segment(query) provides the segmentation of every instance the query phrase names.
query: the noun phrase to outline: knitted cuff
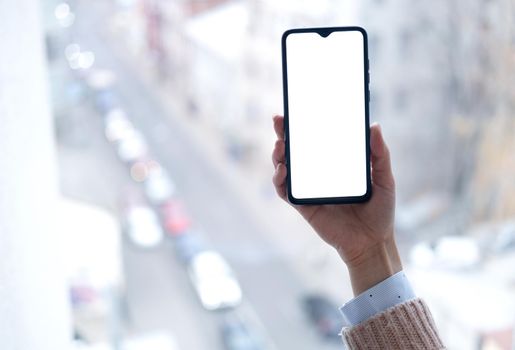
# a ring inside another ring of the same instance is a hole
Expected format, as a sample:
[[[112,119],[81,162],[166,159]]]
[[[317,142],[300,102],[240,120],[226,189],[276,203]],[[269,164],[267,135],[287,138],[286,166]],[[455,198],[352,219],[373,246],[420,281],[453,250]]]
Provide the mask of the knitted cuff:
[[[342,337],[348,348],[353,350],[386,349],[418,349],[423,350],[432,349],[445,349],[445,348],[439,336],[429,309],[423,300],[417,298],[397,305],[384,311],[353,327],[342,329]]]

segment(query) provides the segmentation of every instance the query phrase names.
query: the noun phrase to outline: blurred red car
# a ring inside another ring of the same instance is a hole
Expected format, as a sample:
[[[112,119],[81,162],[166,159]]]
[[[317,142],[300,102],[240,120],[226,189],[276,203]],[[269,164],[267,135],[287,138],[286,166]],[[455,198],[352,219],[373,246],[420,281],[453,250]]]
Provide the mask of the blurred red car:
[[[171,199],[164,202],[161,206],[161,213],[163,226],[167,233],[173,236],[179,235],[187,231],[191,224],[191,220],[183,204],[180,200],[175,199]]]

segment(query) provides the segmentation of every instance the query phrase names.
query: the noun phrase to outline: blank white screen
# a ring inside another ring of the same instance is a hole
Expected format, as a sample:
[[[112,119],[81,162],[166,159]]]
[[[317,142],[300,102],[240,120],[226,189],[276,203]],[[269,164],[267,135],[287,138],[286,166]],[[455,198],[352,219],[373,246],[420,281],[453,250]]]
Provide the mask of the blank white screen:
[[[289,125],[291,193],[296,199],[361,196],[365,194],[367,189],[366,164],[364,63],[364,35],[358,31],[341,31],[331,33],[326,39],[315,33],[294,33],[289,35],[286,40]]]

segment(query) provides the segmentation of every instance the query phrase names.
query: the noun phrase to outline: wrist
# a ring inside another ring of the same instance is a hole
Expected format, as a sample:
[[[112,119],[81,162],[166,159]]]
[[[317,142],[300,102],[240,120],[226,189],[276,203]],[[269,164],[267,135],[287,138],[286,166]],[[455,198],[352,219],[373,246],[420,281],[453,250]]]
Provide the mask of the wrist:
[[[361,255],[351,260],[346,262],[349,273],[354,294],[356,296],[398,272],[402,270],[402,265],[395,241],[392,234],[391,238],[367,248]]]

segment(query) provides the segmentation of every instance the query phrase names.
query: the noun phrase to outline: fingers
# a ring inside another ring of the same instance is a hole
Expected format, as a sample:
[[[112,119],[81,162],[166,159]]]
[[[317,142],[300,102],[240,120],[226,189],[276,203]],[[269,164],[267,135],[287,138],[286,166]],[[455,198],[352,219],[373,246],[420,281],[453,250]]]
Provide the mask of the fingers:
[[[285,152],[284,129],[284,117],[277,115],[273,117],[273,124],[275,132],[277,137],[272,154],[272,159],[274,166],[275,170],[272,181],[278,196],[284,200],[286,200],[286,174],[287,172],[285,164]]]
[[[273,121],[274,129],[278,139],[280,140],[284,140],[284,117],[279,115],[275,115],[273,118]]]
[[[285,163],[285,142],[282,140],[276,140],[273,152],[272,153],[272,159],[274,167],[277,167],[277,164],[281,163]]]
[[[375,122],[370,129],[370,144],[371,152],[372,174],[372,180],[374,184],[387,189],[394,190],[395,184],[391,166],[390,152],[383,138],[381,127]]]
[[[272,180],[274,186],[277,194],[278,194],[278,196],[284,200],[286,200],[286,174],[287,172],[286,167],[284,163],[280,163],[275,167],[275,171]]]

